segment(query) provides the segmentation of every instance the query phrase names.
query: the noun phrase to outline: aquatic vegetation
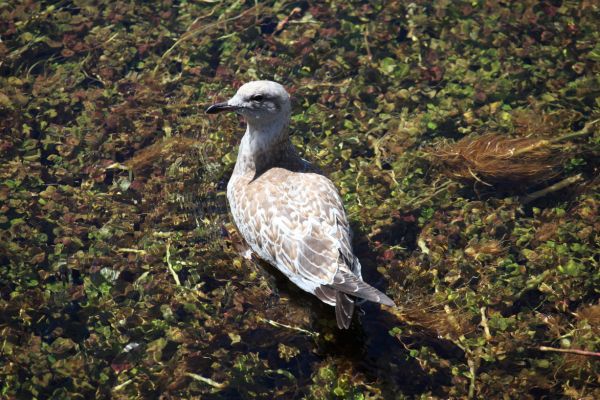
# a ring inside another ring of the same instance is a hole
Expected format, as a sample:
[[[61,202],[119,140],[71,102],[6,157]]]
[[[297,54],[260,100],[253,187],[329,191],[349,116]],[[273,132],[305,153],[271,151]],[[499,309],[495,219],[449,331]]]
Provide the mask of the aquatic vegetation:
[[[589,135],[597,121],[593,121],[587,124],[581,131],[560,136],[556,135],[550,139],[545,139],[537,137],[527,137],[511,138],[503,135],[491,133],[472,138],[466,137],[455,143],[439,146],[432,154],[436,162],[440,163],[445,173],[451,177],[472,182],[478,182],[490,186],[494,183],[512,184],[519,186],[534,185],[548,181],[560,175],[561,168],[569,166],[568,161],[580,163],[582,159],[576,158],[577,152],[573,145],[565,144],[566,140]]]
[[[600,9],[595,1],[382,1],[218,2],[26,1],[0,2],[0,398],[274,398],[499,398],[599,398],[599,336],[600,128],[589,123],[600,118]],[[389,313],[367,304],[353,331],[339,334],[329,309],[301,293],[268,266],[242,259],[239,239],[227,214],[223,191],[232,168],[242,124],[232,118],[208,119],[202,110],[233,86],[258,78],[274,79],[286,85],[294,99],[292,127],[303,156],[322,166],[340,189],[355,231],[355,247],[367,279],[402,306]],[[501,148],[536,149],[520,159],[482,151],[493,141]]]

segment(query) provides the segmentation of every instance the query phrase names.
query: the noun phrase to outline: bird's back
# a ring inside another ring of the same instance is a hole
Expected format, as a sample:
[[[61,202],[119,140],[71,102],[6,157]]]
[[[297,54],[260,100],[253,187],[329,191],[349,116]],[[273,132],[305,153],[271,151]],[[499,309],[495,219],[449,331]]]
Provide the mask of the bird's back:
[[[275,266],[306,291],[314,293],[317,287],[331,283],[336,272],[344,263],[343,254],[352,259],[351,234],[341,200],[331,181],[319,173],[306,172],[310,168],[292,169],[273,167],[256,177],[251,174],[233,176],[228,186],[228,198],[234,220],[241,234],[256,254]]]

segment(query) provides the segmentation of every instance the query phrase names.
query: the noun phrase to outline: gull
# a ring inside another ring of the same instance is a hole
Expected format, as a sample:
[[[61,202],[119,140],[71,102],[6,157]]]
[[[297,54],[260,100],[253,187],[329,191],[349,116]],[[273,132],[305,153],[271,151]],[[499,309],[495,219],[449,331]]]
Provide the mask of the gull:
[[[240,87],[236,94],[228,101],[212,105],[205,111],[210,114],[227,111],[242,115],[247,123],[246,131],[241,141],[235,166],[227,187],[227,196],[234,222],[242,236],[256,255],[278,269],[300,288],[315,295],[322,301],[335,307],[337,325],[341,329],[349,329],[352,318],[356,297],[394,307],[394,302],[386,295],[363,281],[360,262],[352,251],[352,234],[340,195],[332,182],[310,163],[301,158],[289,139],[288,128],[291,112],[290,96],[281,84],[265,80],[249,82]]]

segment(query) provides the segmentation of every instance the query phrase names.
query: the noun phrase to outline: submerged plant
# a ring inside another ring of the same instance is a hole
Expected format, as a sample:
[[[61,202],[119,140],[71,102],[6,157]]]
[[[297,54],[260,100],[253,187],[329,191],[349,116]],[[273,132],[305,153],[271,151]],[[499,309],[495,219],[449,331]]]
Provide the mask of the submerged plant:
[[[577,153],[577,149],[571,145],[563,143],[567,140],[591,134],[597,120],[586,125],[581,131],[549,139],[530,137],[522,137],[512,138],[501,134],[491,133],[476,137],[466,137],[455,143],[440,145],[431,153],[434,160],[441,165],[442,171],[450,177],[467,181],[476,181],[487,185],[503,183],[507,184],[528,185],[548,181],[560,175],[566,161],[574,157]]]

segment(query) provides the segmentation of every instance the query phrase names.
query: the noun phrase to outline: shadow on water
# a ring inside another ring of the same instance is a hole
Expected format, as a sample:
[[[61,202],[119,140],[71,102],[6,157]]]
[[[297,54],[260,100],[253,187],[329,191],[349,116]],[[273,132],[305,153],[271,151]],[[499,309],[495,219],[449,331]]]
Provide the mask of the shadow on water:
[[[400,391],[406,395],[416,395],[427,392],[442,395],[442,387],[451,385],[451,371],[442,369],[433,374],[424,370],[419,364],[418,360],[409,355],[409,349],[427,345],[446,357],[463,358],[462,352],[453,345],[425,333],[400,339],[390,334],[391,330],[404,325],[396,317],[377,304],[359,301],[351,327],[347,330],[338,330],[335,320],[334,308],[321,302],[315,297],[301,290],[292,283],[280,272],[265,262],[253,259],[253,263],[267,280],[275,295],[267,301],[269,307],[281,307],[281,302],[287,302],[290,309],[302,309],[310,315],[308,327],[292,317],[285,323],[291,326],[299,326],[320,335],[316,340],[309,340],[301,333],[290,331],[279,332],[275,337],[270,329],[258,329],[244,337],[247,352],[260,349],[266,353],[276,351],[277,347],[273,340],[291,340],[301,348],[301,354],[297,359],[297,363],[285,366],[299,379],[299,386],[310,383],[311,374],[317,374],[319,363],[328,360],[351,370],[353,374],[363,375],[366,382],[378,382],[385,398],[392,398]],[[366,281],[383,290],[383,278],[374,268],[376,255],[361,245],[359,257],[363,265],[363,274]],[[276,358],[268,355],[268,359]]]

